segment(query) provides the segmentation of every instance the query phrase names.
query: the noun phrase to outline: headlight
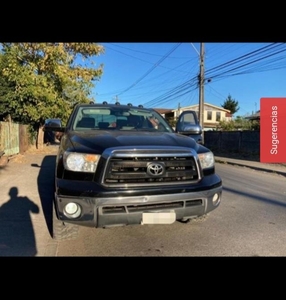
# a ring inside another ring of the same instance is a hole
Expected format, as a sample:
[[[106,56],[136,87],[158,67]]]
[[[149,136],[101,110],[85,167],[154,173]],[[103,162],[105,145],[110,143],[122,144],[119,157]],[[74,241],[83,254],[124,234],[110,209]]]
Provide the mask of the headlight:
[[[64,154],[64,165],[65,169],[72,171],[79,172],[89,172],[93,173],[96,170],[98,162],[100,158],[100,155],[91,154],[67,152],[67,150]]]
[[[214,162],[215,162],[213,153],[211,152],[205,152],[207,153],[202,153],[198,154],[199,159],[202,167],[204,169],[214,167]]]

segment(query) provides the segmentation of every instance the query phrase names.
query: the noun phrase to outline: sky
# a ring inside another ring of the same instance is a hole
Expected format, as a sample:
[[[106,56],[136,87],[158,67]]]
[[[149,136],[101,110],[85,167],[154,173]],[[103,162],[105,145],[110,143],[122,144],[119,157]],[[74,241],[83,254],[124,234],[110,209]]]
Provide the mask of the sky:
[[[286,97],[286,44],[282,43],[193,43],[189,42],[179,43],[97,43],[104,47],[105,53],[94,58],[95,68],[103,64],[103,76],[96,82],[91,95],[97,103],[107,102],[112,103],[118,101],[122,104],[130,103],[137,105],[141,104],[145,107],[175,109],[199,103],[199,90],[198,79],[202,59],[204,63],[204,102],[221,107],[224,102],[229,96],[238,103],[239,110],[233,116],[248,116],[260,109],[260,99],[267,97]],[[204,54],[200,53],[203,48]]]

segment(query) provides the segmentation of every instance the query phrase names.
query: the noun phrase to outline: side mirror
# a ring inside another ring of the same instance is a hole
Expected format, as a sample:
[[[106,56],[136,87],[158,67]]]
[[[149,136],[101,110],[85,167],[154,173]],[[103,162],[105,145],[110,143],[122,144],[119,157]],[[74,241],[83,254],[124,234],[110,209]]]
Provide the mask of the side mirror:
[[[187,134],[193,134],[198,135],[202,133],[202,129],[198,121],[197,115],[195,111],[190,110],[182,112],[177,121],[176,126],[176,130],[178,133]]]
[[[196,140],[197,143],[202,143],[203,138],[202,137],[202,129],[198,121],[197,115],[195,111],[189,110],[181,113],[176,124],[176,128],[175,131],[180,134],[184,135],[189,136]]]
[[[185,134],[194,134],[198,135],[202,133],[202,129],[200,125],[192,125],[188,124],[186,125],[182,125],[179,131],[179,132],[183,132]]]
[[[44,133],[44,142],[47,143],[54,143],[61,140],[63,134],[62,133],[65,129],[66,128],[62,127],[61,120],[59,119],[46,119],[45,122],[43,129]]]
[[[43,130],[46,131],[55,131],[62,132],[66,129],[63,127],[62,128],[61,120],[59,119],[49,119],[45,120],[45,122]]]
[[[45,120],[45,127],[61,127],[61,120],[59,119],[49,119]]]

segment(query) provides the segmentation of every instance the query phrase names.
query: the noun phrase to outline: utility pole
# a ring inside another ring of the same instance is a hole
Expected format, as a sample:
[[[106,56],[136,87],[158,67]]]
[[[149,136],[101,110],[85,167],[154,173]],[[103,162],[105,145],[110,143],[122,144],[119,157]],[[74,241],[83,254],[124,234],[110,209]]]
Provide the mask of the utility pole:
[[[204,144],[204,79],[204,57],[205,53],[204,48],[204,43],[201,43],[200,46],[200,73],[198,77],[199,81],[199,122],[202,129],[202,141]]]
[[[177,118],[180,116],[181,112],[180,102],[179,104],[178,102],[178,113]]]
[[[115,99],[115,103],[116,102],[120,101],[118,99],[118,95],[117,95],[112,99]]]

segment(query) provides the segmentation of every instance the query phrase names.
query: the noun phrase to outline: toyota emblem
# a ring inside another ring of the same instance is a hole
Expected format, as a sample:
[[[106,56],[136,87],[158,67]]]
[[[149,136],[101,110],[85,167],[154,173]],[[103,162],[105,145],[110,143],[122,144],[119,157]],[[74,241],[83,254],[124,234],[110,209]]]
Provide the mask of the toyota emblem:
[[[147,173],[152,176],[159,176],[163,175],[164,171],[164,169],[163,165],[162,165],[158,163],[150,163],[147,167]]]

